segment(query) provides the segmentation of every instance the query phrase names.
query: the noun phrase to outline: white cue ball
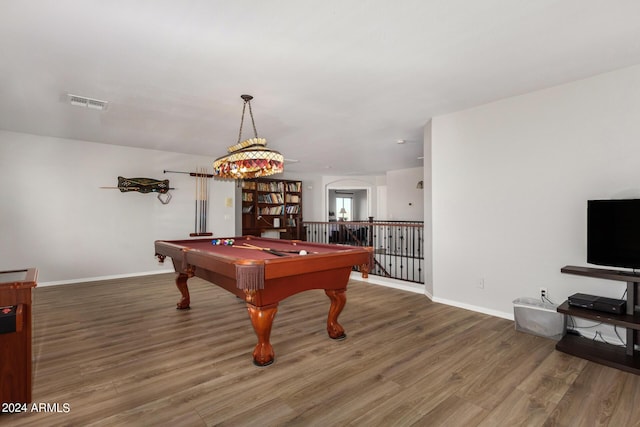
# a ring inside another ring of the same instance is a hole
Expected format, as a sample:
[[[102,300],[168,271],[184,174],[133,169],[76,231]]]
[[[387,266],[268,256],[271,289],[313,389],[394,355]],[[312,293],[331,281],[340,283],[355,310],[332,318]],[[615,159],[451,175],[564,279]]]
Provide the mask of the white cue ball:
[[[302,255],[306,255],[307,253],[307,251],[305,250],[300,250],[299,254]]]

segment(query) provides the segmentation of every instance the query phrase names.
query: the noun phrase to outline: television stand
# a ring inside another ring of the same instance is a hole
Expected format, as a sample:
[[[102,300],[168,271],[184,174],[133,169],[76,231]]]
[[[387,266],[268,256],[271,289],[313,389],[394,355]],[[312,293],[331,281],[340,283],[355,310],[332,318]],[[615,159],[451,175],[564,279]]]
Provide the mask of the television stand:
[[[570,306],[566,301],[557,308],[557,312],[577,317],[588,319],[626,328],[626,348],[599,342],[568,334],[563,337],[556,345],[557,350],[598,363],[636,374],[640,376],[640,353],[634,349],[639,340],[640,332],[640,315],[637,310],[640,276],[633,272],[574,266],[566,266],[561,269],[561,273],[618,281],[627,282],[627,303],[626,314],[615,314],[584,309]]]

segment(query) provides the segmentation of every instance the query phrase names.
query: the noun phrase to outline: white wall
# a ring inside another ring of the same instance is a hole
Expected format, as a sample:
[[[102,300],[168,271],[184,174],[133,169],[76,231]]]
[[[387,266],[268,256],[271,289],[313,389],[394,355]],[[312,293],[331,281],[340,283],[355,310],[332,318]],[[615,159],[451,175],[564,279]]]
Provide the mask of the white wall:
[[[286,172],[286,164],[285,166],[285,172],[281,175],[275,175],[278,177],[285,179],[302,181],[302,198],[303,220],[306,221],[326,221],[326,214],[322,215],[324,211],[322,207],[325,196],[322,180],[320,176],[302,173],[292,173]]]
[[[424,144],[423,151],[424,155],[423,180],[423,199],[424,206],[423,210],[424,218],[424,238],[425,278],[425,292],[431,299],[433,296],[433,270],[432,261],[433,257],[432,244],[432,232],[433,228],[432,215],[432,160],[431,156],[432,150],[432,145],[431,141],[432,135],[432,122],[430,121],[424,126]]]
[[[424,167],[389,171],[386,175],[386,182],[389,190],[387,196],[387,207],[389,217],[383,219],[396,220],[424,221],[424,189],[417,189],[417,183],[424,180]]]
[[[0,270],[33,267],[39,268],[39,282],[73,281],[100,277],[164,271],[171,267],[170,261],[165,267],[160,267],[154,257],[154,239],[186,239],[194,229],[195,182],[191,176],[179,174],[163,174],[163,170],[193,171],[198,166],[211,167],[211,158],[203,157],[0,131],[0,174],[2,185],[0,207]],[[216,236],[233,236],[235,226],[235,207],[226,207],[226,198],[234,200],[235,186],[233,182],[211,180],[209,228]],[[118,175],[130,178],[141,177],[170,180],[172,199],[168,205],[161,204],[154,193],[146,194],[99,189],[100,186],[116,186]]]
[[[385,219],[389,218],[388,210],[387,195],[388,194],[386,185],[378,185],[376,188],[376,200],[377,198],[376,210],[378,219]]]
[[[640,197],[640,65],[626,69],[504,100],[472,109],[434,118],[432,122],[433,236],[433,292],[435,300],[471,307],[507,317],[512,316],[512,299],[524,296],[538,297],[540,287],[548,287],[551,299],[559,303],[572,293],[579,292],[621,298],[625,283],[560,274],[563,265],[586,265],[586,204],[588,199],[605,198]],[[484,289],[478,287],[484,279]]]

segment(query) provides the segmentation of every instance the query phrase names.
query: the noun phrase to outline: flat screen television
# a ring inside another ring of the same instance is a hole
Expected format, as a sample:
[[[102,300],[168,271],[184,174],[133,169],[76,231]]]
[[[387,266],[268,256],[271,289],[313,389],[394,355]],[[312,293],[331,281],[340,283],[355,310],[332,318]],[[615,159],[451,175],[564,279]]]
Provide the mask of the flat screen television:
[[[589,200],[587,211],[587,262],[593,264],[607,266],[623,267],[635,269],[640,268],[640,199],[623,199],[615,200]]]

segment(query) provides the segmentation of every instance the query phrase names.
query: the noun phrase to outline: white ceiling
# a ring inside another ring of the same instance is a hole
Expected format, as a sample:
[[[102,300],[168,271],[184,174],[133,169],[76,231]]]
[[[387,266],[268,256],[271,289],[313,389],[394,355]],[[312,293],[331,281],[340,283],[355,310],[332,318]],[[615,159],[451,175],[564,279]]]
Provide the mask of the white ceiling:
[[[327,0],[317,1],[295,0],[5,0],[0,3],[0,128],[6,130],[216,157],[237,142],[243,93],[254,95],[253,109],[259,136],[267,138],[268,146],[299,162],[285,165],[288,171],[321,173],[325,175],[376,174],[391,170],[421,166],[423,127],[431,117],[640,63],[640,0]],[[103,112],[71,106],[66,101],[67,92],[110,102]],[[251,125],[245,126],[243,137],[253,137]]]

